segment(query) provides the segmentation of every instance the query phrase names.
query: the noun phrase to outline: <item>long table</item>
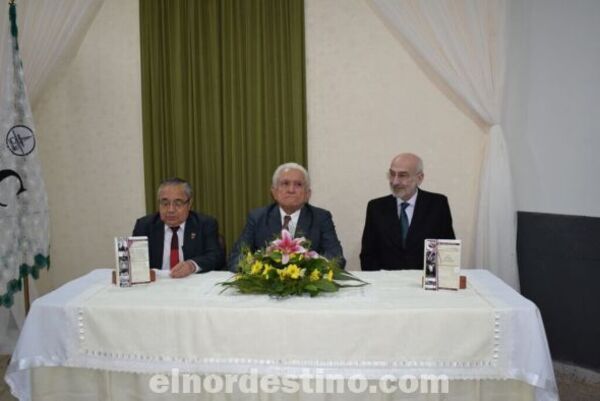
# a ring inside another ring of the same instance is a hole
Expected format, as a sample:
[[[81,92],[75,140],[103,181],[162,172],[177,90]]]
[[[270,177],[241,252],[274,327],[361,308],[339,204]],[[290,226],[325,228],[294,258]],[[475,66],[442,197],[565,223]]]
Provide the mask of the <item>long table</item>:
[[[35,301],[27,318],[5,377],[13,394],[21,400],[165,399],[166,395],[149,391],[149,380],[156,374],[179,374],[214,375],[211,380],[230,374],[283,377],[299,380],[303,377],[363,378],[369,383],[379,383],[382,379],[435,377],[448,378],[449,392],[443,399],[505,400],[517,399],[558,400],[557,388],[543,325],[538,308],[486,270],[467,270],[468,288],[460,291],[425,291],[420,286],[420,271],[356,272],[370,286],[349,288],[314,298],[302,297],[279,299],[256,295],[241,295],[232,290],[225,291],[217,284],[230,278],[230,272],[213,272],[181,279],[159,278],[156,282],[120,289],[110,283],[110,270],[101,268],[77,279]],[[320,398],[311,391],[296,391],[297,399],[350,399],[348,394],[320,394]],[[359,399],[403,399],[409,395],[396,391],[389,394],[360,394]],[[240,399],[240,392],[232,394],[204,394],[202,399]],[[244,395],[244,399],[289,399],[261,393]],[[439,399],[430,394],[412,394],[409,399]],[[170,388],[169,399],[190,399]]]

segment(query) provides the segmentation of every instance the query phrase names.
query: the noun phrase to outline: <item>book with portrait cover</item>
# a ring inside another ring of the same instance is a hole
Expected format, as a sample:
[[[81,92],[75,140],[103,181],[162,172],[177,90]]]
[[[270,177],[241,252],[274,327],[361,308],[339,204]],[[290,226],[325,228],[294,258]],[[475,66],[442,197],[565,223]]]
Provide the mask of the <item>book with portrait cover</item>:
[[[115,237],[116,274],[116,285],[120,287],[128,287],[134,284],[147,283],[151,281],[150,273],[148,239],[146,236],[138,236],[134,237]]]
[[[425,239],[423,283],[424,288],[433,290],[438,289],[451,289],[458,290],[460,287],[461,246],[461,240],[429,239]]]

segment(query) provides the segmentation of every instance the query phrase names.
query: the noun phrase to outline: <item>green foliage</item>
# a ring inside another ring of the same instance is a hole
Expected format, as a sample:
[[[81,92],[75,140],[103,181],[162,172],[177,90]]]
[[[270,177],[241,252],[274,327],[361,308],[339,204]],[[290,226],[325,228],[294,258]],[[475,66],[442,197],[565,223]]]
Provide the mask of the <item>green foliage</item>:
[[[344,287],[356,287],[368,284],[350,273],[340,268],[337,259],[328,259],[308,250],[307,242],[303,238],[297,239],[286,239],[282,232],[283,240],[275,240],[265,249],[260,249],[253,253],[247,248],[243,250],[243,256],[238,265],[238,271],[229,281],[219,283],[227,288],[234,288],[244,294],[265,294],[276,297],[300,296],[306,294],[312,297],[324,292],[335,292]],[[353,284],[342,284],[342,282],[353,282]]]
[[[30,276],[34,279],[38,279],[40,271],[43,269],[49,269],[50,264],[49,257],[38,253],[34,258],[34,263],[32,266],[25,264],[19,265],[19,274],[18,278],[11,280],[7,283],[6,291],[3,295],[0,291],[0,307],[4,307],[9,308],[13,306],[14,302],[14,294],[22,290],[24,278]]]

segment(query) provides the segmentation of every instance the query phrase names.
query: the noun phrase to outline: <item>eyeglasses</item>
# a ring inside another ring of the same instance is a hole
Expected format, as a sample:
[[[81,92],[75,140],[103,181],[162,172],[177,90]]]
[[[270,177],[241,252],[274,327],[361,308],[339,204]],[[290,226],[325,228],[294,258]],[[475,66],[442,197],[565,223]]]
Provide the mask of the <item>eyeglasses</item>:
[[[165,208],[172,206],[177,209],[181,208],[187,204],[188,204],[190,200],[188,199],[186,200],[178,199],[171,201],[167,199],[160,199],[159,202],[160,207]]]
[[[388,178],[391,179],[397,178],[402,180],[410,178],[412,175],[406,171],[402,171],[398,172],[391,170],[390,169],[387,173]],[[418,176],[421,172],[417,172],[414,176]]]

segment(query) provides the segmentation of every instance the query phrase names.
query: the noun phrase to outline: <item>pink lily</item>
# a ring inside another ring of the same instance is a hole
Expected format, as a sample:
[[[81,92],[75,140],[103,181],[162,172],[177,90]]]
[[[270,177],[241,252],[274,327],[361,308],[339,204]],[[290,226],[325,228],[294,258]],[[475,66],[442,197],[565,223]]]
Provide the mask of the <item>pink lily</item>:
[[[304,237],[297,238],[293,238],[289,232],[285,229],[281,231],[281,239],[274,240],[269,247],[269,252],[277,251],[281,252],[282,256],[282,264],[284,265],[288,263],[291,255],[295,253],[304,253],[307,251],[301,244],[306,241]]]
[[[316,259],[320,257],[320,255],[316,252],[313,250],[309,250],[311,251],[307,251],[304,255],[305,258],[310,259]]]

